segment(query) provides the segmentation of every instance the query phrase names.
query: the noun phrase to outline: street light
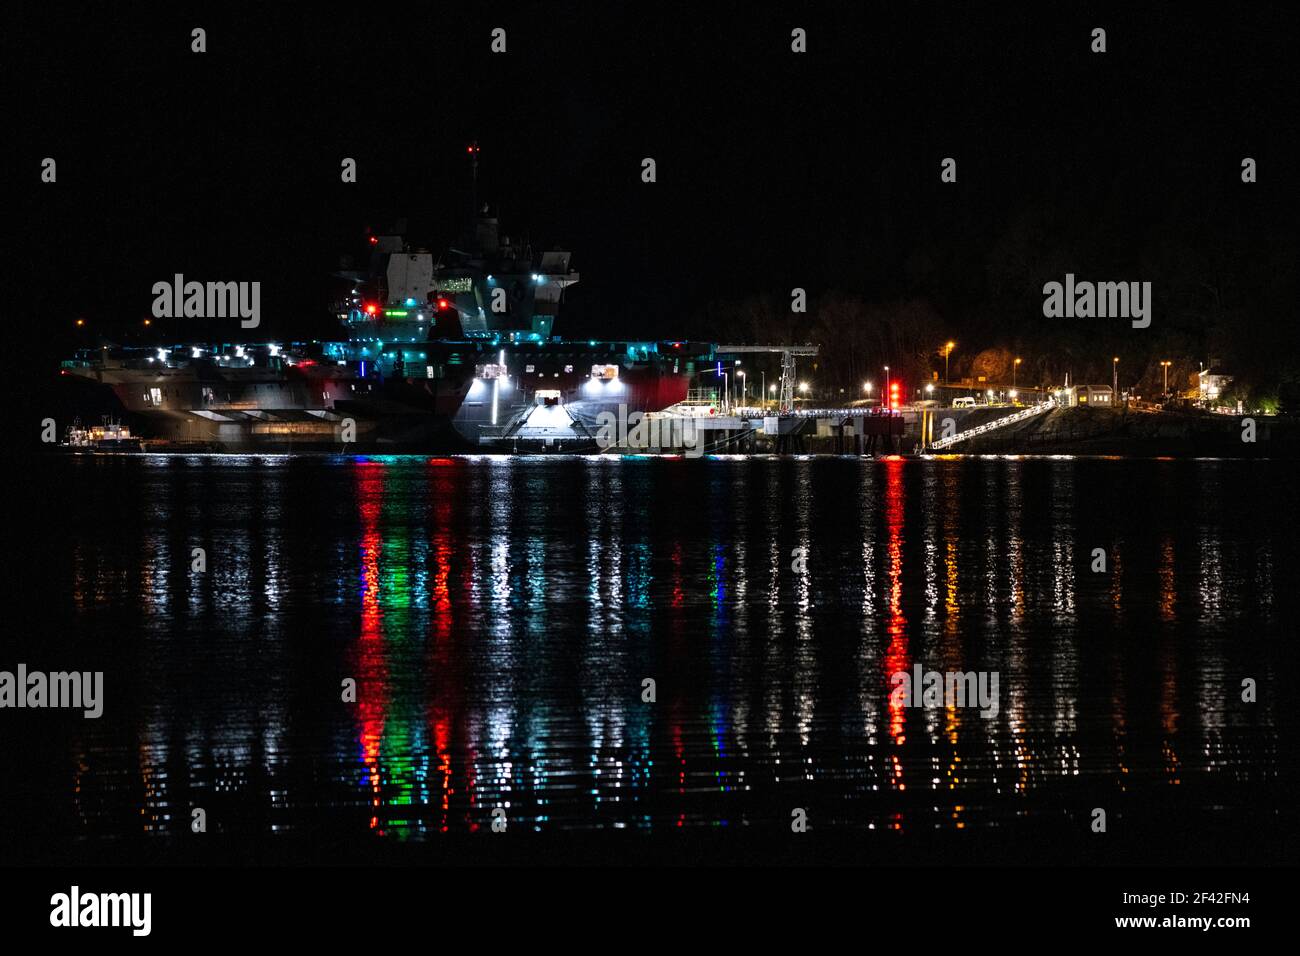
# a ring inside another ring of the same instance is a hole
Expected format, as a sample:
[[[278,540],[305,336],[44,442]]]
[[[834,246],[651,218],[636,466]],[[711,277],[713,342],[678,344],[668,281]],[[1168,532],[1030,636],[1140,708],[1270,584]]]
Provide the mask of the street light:
[[[1016,374],[1018,366],[1022,362],[1022,358],[1016,357],[1013,363],[1013,390],[1016,386]]]
[[[1116,403],[1118,400],[1118,387],[1117,370],[1119,358],[1117,356],[1113,358],[1113,372],[1112,403]]]
[[[1163,368],[1164,384],[1163,394],[1167,396],[1169,391],[1168,386],[1168,369],[1171,364],[1169,360],[1165,360],[1160,363]]]
[[[946,385],[949,381],[949,357],[951,352],[955,346],[955,342],[949,340],[945,345],[944,358],[945,356],[945,374],[944,379]]]
[[[887,365],[883,366],[885,373],[885,394],[886,398],[890,394],[889,389],[889,375],[890,367]]]

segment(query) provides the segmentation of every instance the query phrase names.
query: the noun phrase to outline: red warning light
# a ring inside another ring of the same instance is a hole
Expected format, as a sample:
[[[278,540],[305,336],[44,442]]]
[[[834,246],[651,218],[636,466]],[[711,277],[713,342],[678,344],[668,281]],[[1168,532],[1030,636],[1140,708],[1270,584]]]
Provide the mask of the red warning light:
[[[437,301],[437,305],[438,309],[443,310],[447,309],[449,306],[449,302],[444,298],[439,298]]]
[[[372,245],[377,245],[378,241],[377,237],[373,235],[369,237],[369,243]]]
[[[373,316],[377,314],[377,305],[373,303],[370,303],[365,306],[365,310],[366,314]]]

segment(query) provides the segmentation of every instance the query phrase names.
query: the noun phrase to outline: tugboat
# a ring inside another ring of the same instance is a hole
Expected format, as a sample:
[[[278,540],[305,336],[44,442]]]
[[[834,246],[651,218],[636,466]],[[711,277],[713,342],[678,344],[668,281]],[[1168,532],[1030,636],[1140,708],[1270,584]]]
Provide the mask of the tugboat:
[[[100,426],[82,427],[80,419],[76,418],[67,430],[63,446],[74,451],[86,451],[116,453],[143,451],[143,442],[138,438],[132,436],[129,428],[121,423],[113,421],[107,415]]]

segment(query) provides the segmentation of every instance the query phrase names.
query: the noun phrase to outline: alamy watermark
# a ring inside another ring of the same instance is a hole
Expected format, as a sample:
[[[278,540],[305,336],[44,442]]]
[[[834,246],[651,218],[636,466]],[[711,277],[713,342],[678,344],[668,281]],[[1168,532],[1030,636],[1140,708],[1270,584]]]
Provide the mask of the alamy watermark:
[[[890,682],[894,688],[890,696],[891,706],[915,707],[979,707],[982,719],[994,719],[999,713],[999,673],[995,671],[945,672],[925,671],[920,663],[915,663],[912,672],[900,671],[891,675]]]
[[[82,709],[84,718],[99,719],[103,710],[103,672],[54,672],[28,671],[25,664],[19,663],[15,672],[0,671],[0,708],[63,708]]]
[[[82,893],[78,885],[73,885],[68,893],[57,893],[51,896],[50,925],[57,928],[98,927],[130,927],[134,936],[148,936],[151,931],[151,892],[116,893]]]
[[[151,290],[156,297],[151,311],[155,318],[227,318],[240,317],[242,328],[256,328],[260,323],[260,282],[211,282],[185,281],[183,274],[175,274],[172,282],[161,281],[154,284]]]
[[[687,416],[649,416],[639,411],[629,413],[626,404],[620,404],[618,412],[604,411],[597,415],[596,443],[603,450],[615,450],[638,451],[656,449],[663,451],[682,451],[687,458],[700,458],[704,451],[703,437],[694,418]]]
[[[1112,317],[1129,318],[1133,328],[1146,328],[1151,325],[1152,282],[1106,282],[1076,281],[1073,273],[1066,273],[1065,282],[1048,281],[1043,287],[1044,300],[1043,315],[1049,318],[1105,318]]]

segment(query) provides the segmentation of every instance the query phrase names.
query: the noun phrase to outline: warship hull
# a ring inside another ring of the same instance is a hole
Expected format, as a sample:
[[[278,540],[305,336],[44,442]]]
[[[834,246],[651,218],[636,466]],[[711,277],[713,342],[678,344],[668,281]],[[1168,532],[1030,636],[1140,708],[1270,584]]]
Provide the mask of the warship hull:
[[[560,341],[505,348],[470,341],[420,343],[419,359],[383,366],[278,355],[268,356],[252,345],[230,361],[124,358],[66,363],[61,378],[67,415],[106,416],[125,421],[147,450],[276,451],[295,450],[448,452],[463,451],[573,451],[593,448],[599,415],[660,411],[686,399],[691,379],[706,358],[707,347],[685,343],[569,343]],[[205,357],[218,349],[197,348]]]

